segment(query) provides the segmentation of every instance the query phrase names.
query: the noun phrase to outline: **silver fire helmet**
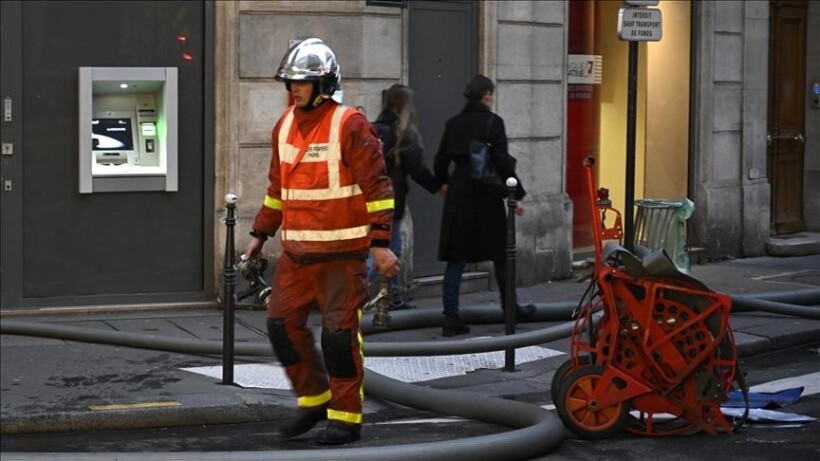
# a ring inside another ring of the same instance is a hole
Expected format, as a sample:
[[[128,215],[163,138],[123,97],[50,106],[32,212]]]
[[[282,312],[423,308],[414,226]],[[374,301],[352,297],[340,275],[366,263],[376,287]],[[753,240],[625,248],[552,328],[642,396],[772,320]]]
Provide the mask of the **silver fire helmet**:
[[[331,98],[338,103],[342,102],[341,78],[340,67],[337,62],[334,52],[320,38],[308,38],[293,46],[284,56],[274,78],[281,81],[308,81],[317,82],[319,86],[319,94]]]

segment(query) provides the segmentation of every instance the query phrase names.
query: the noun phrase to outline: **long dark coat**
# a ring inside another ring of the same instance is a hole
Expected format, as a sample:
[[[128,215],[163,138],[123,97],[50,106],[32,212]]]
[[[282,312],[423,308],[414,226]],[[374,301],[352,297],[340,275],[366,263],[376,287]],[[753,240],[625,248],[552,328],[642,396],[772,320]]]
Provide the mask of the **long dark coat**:
[[[439,244],[438,260],[475,262],[486,261],[501,261],[505,260],[506,234],[506,205],[504,200],[489,195],[473,184],[470,178],[470,164],[468,151],[471,140],[486,140],[491,144],[490,157],[502,178],[515,177],[515,159],[508,154],[507,139],[503,119],[490,111],[489,107],[479,102],[468,102],[460,113],[447,121],[440,145],[434,161],[434,169],[437,181],[448,185],[443,211]],[[518,201],[526,194],[520,181],[515,196]]]

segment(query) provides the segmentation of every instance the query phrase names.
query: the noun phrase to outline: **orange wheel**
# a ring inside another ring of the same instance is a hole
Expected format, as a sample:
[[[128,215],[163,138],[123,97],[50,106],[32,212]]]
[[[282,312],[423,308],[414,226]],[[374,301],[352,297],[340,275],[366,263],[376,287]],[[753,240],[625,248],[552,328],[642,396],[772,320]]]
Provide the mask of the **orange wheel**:
[[[570,431],[583,438],[596,439],[612,437],[623,429],[630,405],[628,401],[622,401],[606,407],[600,407],[598,400],[592,398],[593,393],[598,390],[604,370],[598,366],[587,365],[579,367],[571,372],[563,379],[556,406],[559,416]],[[619,389],[614,388],[603,392],[615,392]]]
[[[550,391],[551,393],[552,402],[555,404],[559,398],[559,394],[563,379],[573,370],[573,360],[570,358],[559,366],[552,378]],[[581,366],[590,364],[590,357],[586,355],[578,357],[578,361]]]

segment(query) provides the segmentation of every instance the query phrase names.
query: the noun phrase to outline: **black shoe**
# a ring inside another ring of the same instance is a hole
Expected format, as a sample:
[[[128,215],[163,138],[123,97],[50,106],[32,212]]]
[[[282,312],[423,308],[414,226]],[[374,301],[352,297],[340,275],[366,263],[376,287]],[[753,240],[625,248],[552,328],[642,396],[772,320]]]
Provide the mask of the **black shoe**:
[[[327,409],[326,405],[321,405],[323,406],[307,409],[300,409],[297,416],[293,418],[280,427],[278,431],[278,437],[281,439],[287,439],[298,436],[307,432],[313,428],[318,423],[327,419]]]
[[[356,424],[348,424],[334,420],[330,420],[327,424],[317,435],[316,439],[316,443],[320,445],[339,445],[348,443],[361,439],[360,430],[361,426]]]
[[[442,331],[442,335],[445,337],[451,337],[456,335],[465,334],[470,332],[470,328],[468,326],[461,322],[458,316],[446,316],[445,319]]]
[[[524,320],[532,316],[536,311],[536,307],[532,304],[525,305],[518,305],[516,308],[516,320],[519,321]]]

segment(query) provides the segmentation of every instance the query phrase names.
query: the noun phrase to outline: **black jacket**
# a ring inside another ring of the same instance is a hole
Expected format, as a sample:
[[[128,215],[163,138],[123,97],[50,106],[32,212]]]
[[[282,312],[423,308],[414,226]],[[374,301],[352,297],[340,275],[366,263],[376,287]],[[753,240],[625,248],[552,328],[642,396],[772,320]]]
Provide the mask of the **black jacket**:
[[[444,205],[439,244],[439,259],[443,261],[465,261],[469,262],[492,261],[501,261],[505,260],[506,234],[506,206],[504,200],[487,194],[473,184],[470,178],[469,144],[473,140],[485,140],[491,144],[490,158],[502,178],[515,177],[515,159],[508,154],[506,133],[503,118],[493,113],[484,103],[470,102],[463,108],[462,112],[447,121],[440,145],[434,161],[434,169],[437,181],[449,185]],[[519,200],[524,197],[525,191],[519,180],[515,198]],[[450,164],[456,165],[451,173]]]
[[[399,120],[398,116],[392,112],[384,111],[379,115],[378,120],[372,123],[382,141],[388,175],[393,183],[395,203],[394,208],[394,219],[402,219],[406,202],[406,197],[409,191],[408,174],[417,183],[431,193],[439,192],[441,185],[424,164],[424,150],[417,132],[411,130],[407,130],[399,148],[399,165],[395,160],[393,149],[396,143],[397,131]]]

